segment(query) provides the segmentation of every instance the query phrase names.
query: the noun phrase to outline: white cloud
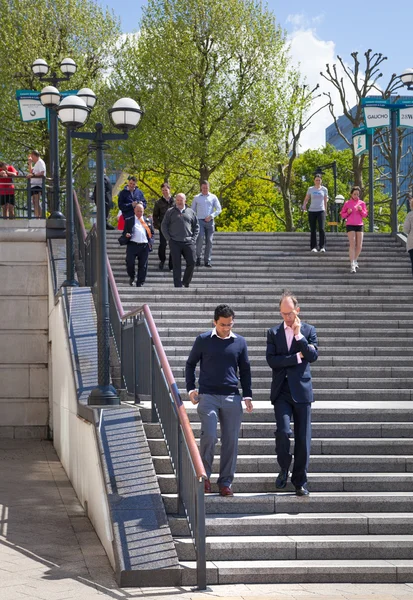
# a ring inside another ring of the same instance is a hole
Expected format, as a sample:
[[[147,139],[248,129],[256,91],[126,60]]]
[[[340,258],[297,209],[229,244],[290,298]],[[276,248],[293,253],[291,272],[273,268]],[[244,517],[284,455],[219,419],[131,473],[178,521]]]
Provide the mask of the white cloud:
[[[306,84],[312,89],[319,83],[317,93],[330,92],[334,103],[336,116],[340,116],[342,112],[338,94],[333,87],[320,75],[321,71],[325,72],[326,64],[336,64],[340,74],[339,64],[336,57],[335,43],[331,41],[326,41],[319,38],[314,27],[323,19],[322,15],[306,20],[304,16],[300,14],[288,16],[288,22],[293,24],[293,30],[289,37],[291,48],[291,55],[293,63],[298,66]],[[333,122],[329,110],[325,108],[316,115],[302,135],[301,146],[301,151],[311,148],[318,148],[325,145],[325,129]],[[326,96],[321,95],[313,104],[313,111],[322,106],[327,100]],[[355,95],[349,86],[348,93],[348,99],[352,106],[355,102]]]

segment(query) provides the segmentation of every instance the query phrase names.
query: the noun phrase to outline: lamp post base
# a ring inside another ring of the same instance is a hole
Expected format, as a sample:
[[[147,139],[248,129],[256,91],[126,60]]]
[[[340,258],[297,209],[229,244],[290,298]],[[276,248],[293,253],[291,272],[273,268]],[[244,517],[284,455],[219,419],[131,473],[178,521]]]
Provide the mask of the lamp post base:
[[[79,287],[79,283],[77,280],[73,279],[71,280],[67,279],[60,285],[63,287]]]
[[[110,385],[106,386],[98,386],[92,390],[88,399],[88,405],[95,405],[99,406],[112,405],[120,405],[120,399],[114,387]]]
[[[55,211],[46,221],[46,237],[49,239],[64,239],[66,236],[66,219],[62,213]]]

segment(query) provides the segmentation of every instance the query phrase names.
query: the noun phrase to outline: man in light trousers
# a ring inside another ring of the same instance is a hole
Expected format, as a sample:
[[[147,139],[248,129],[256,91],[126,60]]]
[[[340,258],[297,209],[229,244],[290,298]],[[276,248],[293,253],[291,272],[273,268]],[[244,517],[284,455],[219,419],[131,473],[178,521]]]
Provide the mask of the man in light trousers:
[[[208,181],[201,181],[201,193],[194,197],[191,208],[195,213],[198,219],[200,227],[196,250],[197,253],[196,266],[200,266],[204,237],[205,239],[204,265],[207,267],[212,267],[211,259],[212,257],[212,251],[213,235],[215,230],[214,219],[220,214],[222,209],[219,201],[216,195],[210,193]]]

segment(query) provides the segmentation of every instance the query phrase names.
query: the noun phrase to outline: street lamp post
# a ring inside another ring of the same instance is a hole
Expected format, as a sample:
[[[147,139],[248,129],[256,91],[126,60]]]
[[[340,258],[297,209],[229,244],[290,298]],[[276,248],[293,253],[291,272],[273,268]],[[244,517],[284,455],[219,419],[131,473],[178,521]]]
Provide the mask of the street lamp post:
[[[109,342],[110,330],[109,300],[106,243],[106,223],[104,189],[104,159],[103,152],[107,141],[128,139],[128,131],[137,126],[143,113],[135,101],[128,98],[124,98],[117,101],[112,108],[108,111],[113,124],[124,132],[122,134],[104,133],[102,123],[96,123],[94,132],[71,132],[71,137],[75,138],[91,140],[92,146],[96,151],[96,194],[97,216],[97,346],[98,368],[98,385],[91,392],[87,403],[94,405],[115,405],[121,403],[115,389],[110,384],[110,347]],[[69,126],[73,123],[65,111],[60,110],[59,115],[64,125]],[[68,104],[71,96],[67,98]]]
[[[51,214],[50,219],[64,219],[63,215],[60,211],[60,170],[59,157],[58,120],[56,109],[60,100],[60,94],[56,87],[60,81],[68,81],[77,69],[76,63],[70,58],[65,58],[60,64],[60,69],[64,76],[59,78],[54,70],[48,78],[47,75],[50,68],[46,61],[42,59],[35,60],[31,67],[34,74],[40,81],[52,84],[43,89],[40,94],[40,101],[45,107],[49,109],[49,133],[50,155],[50,169],[53,181],[53,186],[52,203],[50,207]]]
[[[62,285],[67,287],[72,286],[78,286],[78,282],[75,278],[74,248],[74,216],[73,193],[72,143],[72,139],[73,131],[85,124],[90,112],[96,101],[96,96],[91,90],[86,88],[79,91],[78,96],[69,96],[63,99],[56,110],[62,121],[66,127],[66,232],[66,279]]]

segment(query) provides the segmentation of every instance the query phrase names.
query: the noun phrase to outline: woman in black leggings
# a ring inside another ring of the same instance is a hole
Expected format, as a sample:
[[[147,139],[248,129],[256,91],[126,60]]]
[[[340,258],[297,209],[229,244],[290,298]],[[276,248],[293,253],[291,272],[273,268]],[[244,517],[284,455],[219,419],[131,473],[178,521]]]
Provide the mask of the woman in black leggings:
[[[303,203],[303,211],[307,211],[307,204],[310,199],[311,201],[308,210],[308,215],[311,234],[310,241],[310,250],[313,252],[317,252],[317,237],[316,233],[317,225],[318,223],[319,235],[319,248],[320,252],[325,252],[325,222],[327,206],[328,194],[327,188],[322,185],[321,175],[317,174],[314,180],[314,186],[309,187]]]

